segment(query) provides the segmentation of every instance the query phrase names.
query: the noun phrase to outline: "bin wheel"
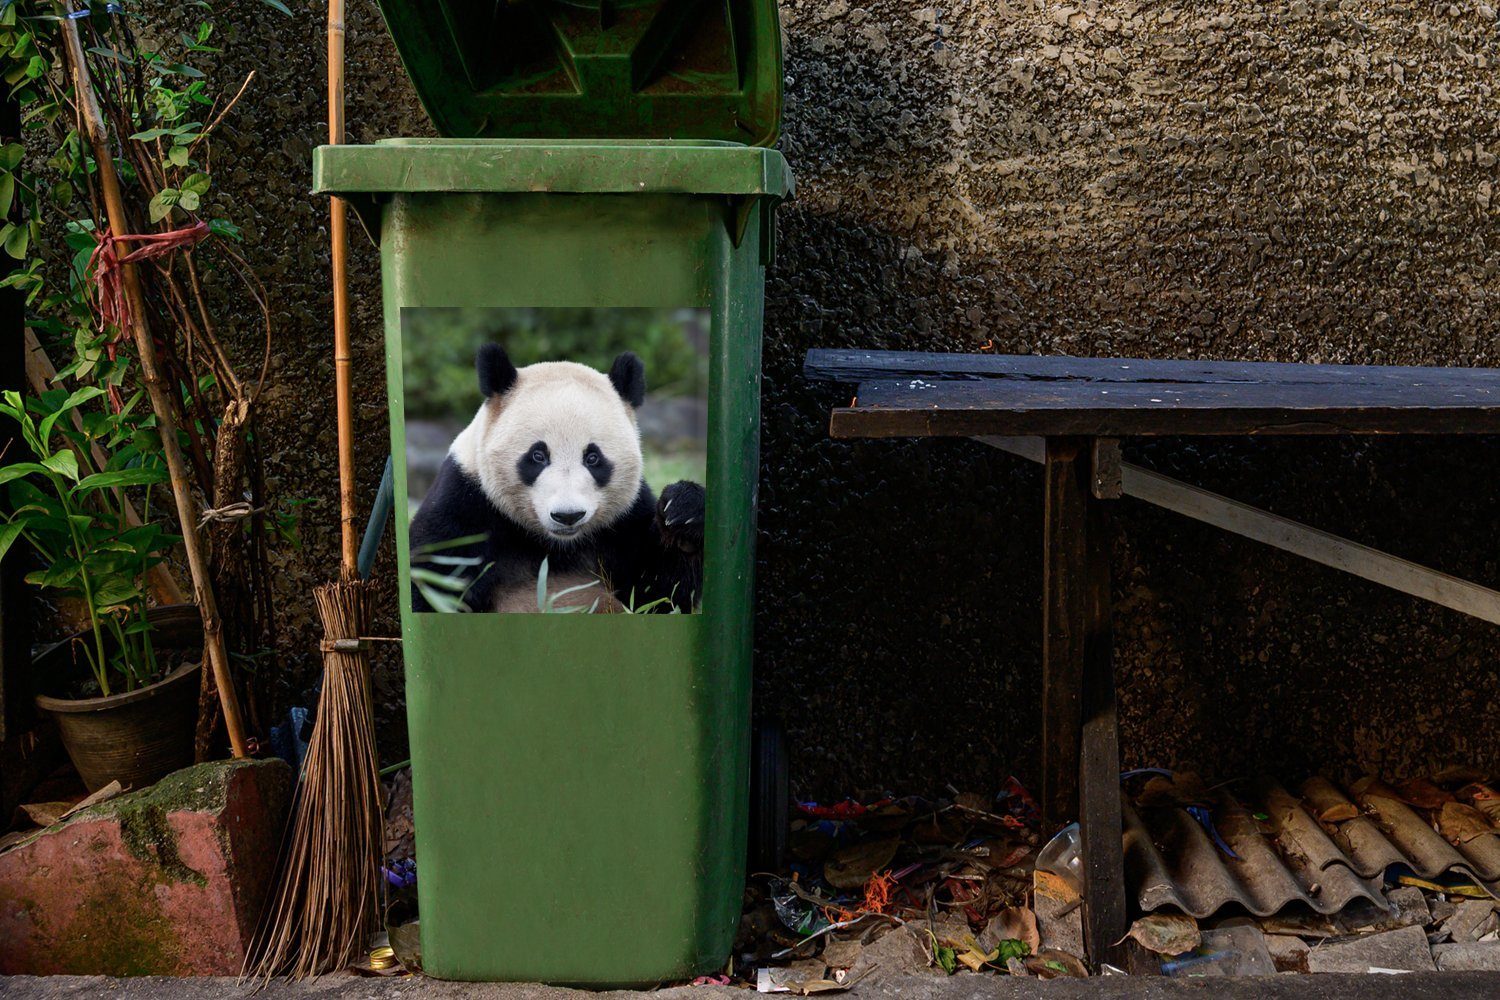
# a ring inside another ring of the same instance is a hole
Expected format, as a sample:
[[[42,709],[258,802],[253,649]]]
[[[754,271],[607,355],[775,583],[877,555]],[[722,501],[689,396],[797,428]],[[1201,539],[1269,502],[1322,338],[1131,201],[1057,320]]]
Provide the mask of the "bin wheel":
[[[773,721],[755,724],[752,739],[750,802],[749,869],[753,872],[780,872],[785,859],[789,826],[789,785],[786,740],[781,726]]]

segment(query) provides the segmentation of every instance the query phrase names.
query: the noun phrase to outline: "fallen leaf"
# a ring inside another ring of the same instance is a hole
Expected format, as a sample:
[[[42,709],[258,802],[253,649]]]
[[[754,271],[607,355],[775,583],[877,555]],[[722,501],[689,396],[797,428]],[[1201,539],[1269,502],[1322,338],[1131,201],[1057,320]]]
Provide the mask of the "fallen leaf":
[[[1490,835],[1495,832],[1487,816],[1475,807],[1454,801],[1450,801],[1443,804],[1439,813],[1437,823],[1439,831],[1445,839],[1457,847],[1481,837]]]
[[[1332,803],[1324,810],[1318,814],[1317,818],[1324,823],[1340,823],[1357,818],[1360,814],[1358,808],[1352,803],[1346,802]]]
[[[1026,960],[1025,968],[1040,978],[1049,979],[1064,977],[1079,978],[1088,978],[1088,971],[1083,962],[1076,956],[1060,950],[1046,950]]]
[[[1360,814],[1358,808],[1323,777],[1314,777],[1304,783],[1301,790],[1304,802],[1309,811],[1323,824],[1336,824],[1355,818]]]
[[[834,887],[844,889],[862,889],[874,873],[888,866],[895,856],[899,843],[898,838],[892,837],[863,841],[835,852],[824,864],[824,877]]]
[[[73,802],[63,801],[32,803],[23,804],[19,807],[21,812],[34,824],[41,827],[48,827],[60,821],[63,815],[73,806]]]
[[[65,819],[85,809],[109,800],[124,793],[124,788],[118,780],[113,780],[91,794],[66,811],[60,818]]]
[[[1025,960],[1017,957],[1012,957],[1006,960],[1007,971],[1013,976],[1027,977],[1031,975],[1030,971],[1027,969]]]
[[[863,949],[863,945],[858,940],[845,940],[833,939],[828,941],[821,956],[827,966],[837,969],[846,969],[852,967],[858,959]]]
[[[992,960],[992,956],[984,954],[975,947],[956,954],[957,961],[974,972],[979,972]],[[994,957],[999,957],[997,952]]]
[[[977,943],[973,936],[966,936],[963,942],[964,948],[957,956],[958,961],[973,971],[979,972],[987,965],[998,963],[1008,964],[1013,960],[1024,958],[1031,953],[1031,948],[1022,941],[1015,939],[1003,939],[995,946],[987,950]]]
[[[1028,954],[1035,954],[1040,948],[1040,936],[1035,914],[1029,907],[1009,907],[994,915],[979,936],[978,941],[980,947],[989,953],[1000,946],[1001,942],[1015,939],[1025,945]]]
[[[1454,796],[1442,789],[1426,778],[1412,778],[1396,786],[1397,793],[1401,796],[1401,800],[1409,805],[1422,809],[1434,810],[1442,808],[1445,803],[1454,801]]]
[[[1441,786],[1465,785],[1471,783],[1487,781],[1490,776],[1468,765],[1459,764],[1443,766],[1431,775],[1432,781]]]
[[[1153,953],[1175,956],[1196,949],[1201,943],[1201,934],[1195,919],[1186,915],[1167,913],[1152,913],[1135,921],[1126,936],[1134,940]]]
[[[1476,782],[1460,788],[1456,795],[1460,798],[1468,800],[1488,818],[1493,825],[1500,826],[1500,793],[1484,783]]]
[[[1365,776],[1354,782],[1349,789],[1356,799],[1362,800],[1368,798],[1382,798],[1395,801],[1404,802],[1402,795],[1377,777],[1373,776]]]

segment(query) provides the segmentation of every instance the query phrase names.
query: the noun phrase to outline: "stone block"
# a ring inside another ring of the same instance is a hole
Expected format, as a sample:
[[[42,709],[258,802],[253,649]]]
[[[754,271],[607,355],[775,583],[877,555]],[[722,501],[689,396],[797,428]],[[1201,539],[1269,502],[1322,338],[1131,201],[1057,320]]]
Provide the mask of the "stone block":
[[[90,807],[0,853],[0,974],[187,975],[237,975],[267,896],[290,798],[291,771],[282,761],[208,762],[173,773],[152,787]]]

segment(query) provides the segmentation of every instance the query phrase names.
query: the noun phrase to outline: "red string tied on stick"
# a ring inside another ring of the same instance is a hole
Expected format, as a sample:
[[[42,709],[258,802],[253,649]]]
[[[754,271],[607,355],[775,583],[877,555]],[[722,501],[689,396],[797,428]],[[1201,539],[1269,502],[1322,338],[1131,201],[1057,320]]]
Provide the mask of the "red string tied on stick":
[[[161,257],[176,250],[191,248],[209,236],[210,228],[206,222],[200,220],[189,226],[160,233],[116,235],[108,231],[96,234],[97,244],[91,255],[88,267],[94,278],[94,296],[99,316],[100,332],[107,332],[112,325],[114,333],[105,347],[110,359],[115,359],[117,345],[124,335],[131,320],[129,304],[124,292],[122,277],[122,266]],[[110,397],[117,411],[122,404],[117,388],[110,386]],[[125,244],[136,244],[136,248],[121,254],[120,247]]]

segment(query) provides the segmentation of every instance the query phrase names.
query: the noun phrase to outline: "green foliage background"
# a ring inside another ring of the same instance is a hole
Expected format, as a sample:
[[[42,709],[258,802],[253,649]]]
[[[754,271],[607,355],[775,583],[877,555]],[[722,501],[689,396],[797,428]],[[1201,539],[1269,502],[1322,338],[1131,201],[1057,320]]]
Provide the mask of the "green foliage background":
[[[633,350],[645,363],[649,395],[703,395],[707,384],[707,328],[701,313],[688,309],[614,308],[410,308],[403,317],[405,404],[408,419],[467,420],[479,403],[474,361],[475,350],[485,341],[503,343],[517,367],[537,362],[571,360],[606,372],[619,352]]]
[[[646,308],[432,307],[406,310],[402,318],[406,419],[466,423],[480,403],[473,355],[484,342],[503,343],[516,366],[568,359],[605,372],[621,351],[634,351],[646,364],[647,396],[706,396],[708,381],[708,317],[702,310]],[[703,483],[706,477],[705,441],[651,442],[643,441],[646,481],[656,490],[682,479]]]

